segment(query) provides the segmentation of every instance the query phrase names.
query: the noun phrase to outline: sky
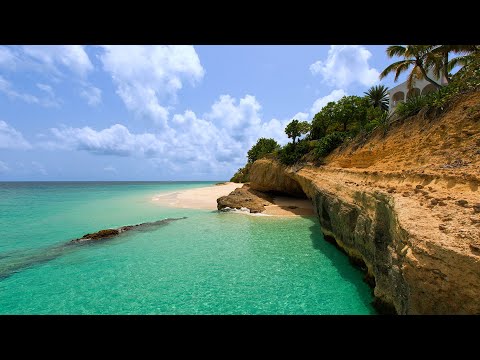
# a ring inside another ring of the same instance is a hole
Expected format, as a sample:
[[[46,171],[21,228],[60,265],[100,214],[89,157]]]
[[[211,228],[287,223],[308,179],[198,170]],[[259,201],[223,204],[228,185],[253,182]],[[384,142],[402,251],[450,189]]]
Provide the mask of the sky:
[[[383,45],[247,46],[192,46],[132,45],[126,46],[31,45],[27,46],[0,46],[0,181],[93,181],[136,180],[140,181],[227,180],[246,162],[246,153],[259,137],[275,138],[281,145],[289,142],[283,130],[291,119],[308,120],[330,101],[335,101],[346,95],[361,95],[373,85],[395,86],[392,74],[380,81],[377,75],[394,60],[387,58]]]

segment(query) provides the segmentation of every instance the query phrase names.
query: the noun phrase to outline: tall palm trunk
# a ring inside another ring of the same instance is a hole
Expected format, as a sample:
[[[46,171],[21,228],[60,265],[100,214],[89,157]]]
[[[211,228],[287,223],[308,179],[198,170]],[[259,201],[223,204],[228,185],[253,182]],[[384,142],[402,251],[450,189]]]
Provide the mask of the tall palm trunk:
[[[425,79],[435,86],[438,90],[442,86],[429,77],[428,76],[423,66],[421,61],[418,58],[417,60],[417,65],[422,73]]]
[[[451,81],[450,80],[448,72],[449,55],[448,51],[447,51],[443,53],[443,74],[445,77],[447,84]]]

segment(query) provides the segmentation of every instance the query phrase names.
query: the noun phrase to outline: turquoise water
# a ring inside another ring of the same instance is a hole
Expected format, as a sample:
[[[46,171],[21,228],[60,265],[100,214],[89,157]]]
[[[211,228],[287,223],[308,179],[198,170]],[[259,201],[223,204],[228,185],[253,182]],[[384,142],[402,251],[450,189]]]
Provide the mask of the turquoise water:
[[[150,200],[159,193],[213,185],[212,182],[178,183],[123,183],[0,183],[0,314],[373,314],[371,291],[362,280],[362,273],[350,265],[346,257],[323,239],[315,217],[288,218],[257,216],[202,210],[165,208]],[[188,217],[146,231],[126,233],[117,238],[98,243],[81,246],[64,246],[69,240],[100,229],[184,216]],[[7,271],[18,264],[14,271]]]

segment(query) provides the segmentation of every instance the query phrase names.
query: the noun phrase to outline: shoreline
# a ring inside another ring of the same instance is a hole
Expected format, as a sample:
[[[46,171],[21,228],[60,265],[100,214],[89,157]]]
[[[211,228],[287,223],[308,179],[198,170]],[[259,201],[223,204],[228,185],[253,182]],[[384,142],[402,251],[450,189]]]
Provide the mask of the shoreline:
[[[228,195],[234,190],[243,186],[243,183],[226,182],[223,184],[216,184],[209,186],[199,188],[183,190],[155,195],[151,200],[163,206],[178,208],[185,208],[209,210],[217,210],[217,198]],[[265,206],[265,211],[259,214],[269,216],[314,216],[313,205],[309,199],[301,199],[285,196],[273,196],[273,205]],[[258,214],[253,214],[242,212],[248,215],[260,215]]]

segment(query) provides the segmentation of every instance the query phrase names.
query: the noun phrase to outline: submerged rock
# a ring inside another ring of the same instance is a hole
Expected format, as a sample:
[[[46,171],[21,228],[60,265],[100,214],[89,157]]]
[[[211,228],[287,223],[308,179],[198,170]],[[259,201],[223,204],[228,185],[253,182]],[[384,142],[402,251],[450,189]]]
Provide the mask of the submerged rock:
[[[124,226],[114,229],[104,229],[94,233],[89,233],[84,235],[80,238],[72,240],[71,239],[71,243],[79,243],[83,242],[96,241],[100,240],[107,239],[117,236],[122,233],[133,230],[140,230],[149,228],[155,226],[163,225],[173,221],[182,219],[186,219],[186,217],[181,218],[168,218],[163,220],[159,220],[154,222],[148,222],[134,225],[130,225]]]

